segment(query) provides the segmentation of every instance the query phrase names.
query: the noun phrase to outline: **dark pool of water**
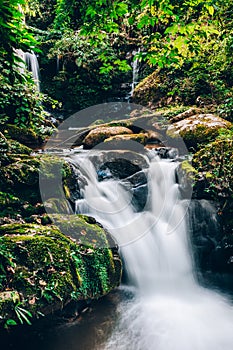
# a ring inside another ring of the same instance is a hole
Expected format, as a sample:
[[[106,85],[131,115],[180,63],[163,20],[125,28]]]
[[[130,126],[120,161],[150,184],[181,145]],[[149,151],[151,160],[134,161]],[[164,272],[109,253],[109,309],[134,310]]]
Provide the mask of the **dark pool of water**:
[[[94,303],[75,321],[66,321],[63,319],[56,319],[53,324],[51,321],[37,323],[32,326],[26,326],[16,330],[12,330],[9,334],[4,333],[0,335],[1,342],[0,349],[3,350],[101,350],[104,344],[110,336],[113,328],[116,324],[119,317],[117,306],[123,300],[132,298],[133,296],[132,292],[124,289],[119,289],[109,295]]]

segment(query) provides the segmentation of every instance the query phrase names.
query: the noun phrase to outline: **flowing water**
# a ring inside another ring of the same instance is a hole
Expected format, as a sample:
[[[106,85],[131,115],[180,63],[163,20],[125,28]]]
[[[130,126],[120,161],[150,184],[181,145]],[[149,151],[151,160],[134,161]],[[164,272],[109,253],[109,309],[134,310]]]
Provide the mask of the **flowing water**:
[[[133,59],[132,66],[132,81],[130,85],[131,89],[126,99],[127,100],[128,100],[133,96],[134,90],[137,84],[138,84],[139,72],[140,67],[139,64],[139,60],[137,57]],[[140,49],[137,50],[139,51],[135,51],[131,54],[133,54],[133,58],[136,54],[140,53]]]
[[[37,58],[34,52],[30,53],[31,52],[27,52],[23,54],[23,57],[27,68],[32,74],[33,79],[37,87],[37,90],[40,91],[40,85],[39,70],[39,66]]]
[[[180,199],[178,186],[175,181],[175,169],[178,164],[166,160],[162,161],[155,157],[150,166],[148,179],[149,197],[144,212],[137,214],[132,206],[130,194],[124,190],[119,181],[110,180],[98,182],[95,169],[86,159],[83,163],[84,171],[88,184],[84,190],[84,200],[77,201],[77,211],[91,215],[106,226],[119,243],[127,273],[128,285],[134,287],[134,297],[121,302],[118,307],[119,317],[110,337],[95,349],[103,350],[199,350],[231,350],[233,346],[233,309],[231,304],[224,296],[200,286],[196,281],[189,239],[187,235],[187,203]]]
[[[78,164],[82,164],[83,172],[88,184],[83,190],[84,199],[77,201],[77,212],[86,213],[93,216],[109,229],[119,243],[121,253],[127,273],[127,284],[115,291],[92,306],[88,314],[84,315],[75,322],[59,326],[49,326],[42,329],[35,328],[27,332],[18,331],[14,338],[1,339],[1,345],[4,350],[107,350],[233,350],[233,309],[231,303],[222,295],[200,286],[196,281],[195,272],[188,234],[187,219],[187,202],[180,199],[178,186],[175,181],[175,173],[176,163],[156,158],[151,162],[147,178],[149,189],[149,195],[144,211],[137,213],[131,204],[132,194],[124,189],[119,181],[110,179],[98,183],[96,170],[85,156],[74,156],[73,161]]]

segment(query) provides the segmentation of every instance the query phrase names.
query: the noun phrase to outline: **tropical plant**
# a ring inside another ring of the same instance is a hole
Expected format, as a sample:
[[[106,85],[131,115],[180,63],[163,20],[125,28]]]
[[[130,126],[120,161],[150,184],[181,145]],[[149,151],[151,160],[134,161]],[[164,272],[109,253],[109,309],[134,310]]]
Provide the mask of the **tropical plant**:
[[[43,97],[37,90],[31,76],[25,68],[25,64],[22,58],[22,53],[27,51],[36,50],[37,43],[31,34],[25,23],[23,10],[28,5],[26,0],[5,0],[0,2],[0,34],[1,38],[0,51],[0,86],[1,90],[0,99],[0,114],[4,117],[6,122],[14,123],[20,126],[29,126],[35,128],[43,123],[43,109],[42,105]]]

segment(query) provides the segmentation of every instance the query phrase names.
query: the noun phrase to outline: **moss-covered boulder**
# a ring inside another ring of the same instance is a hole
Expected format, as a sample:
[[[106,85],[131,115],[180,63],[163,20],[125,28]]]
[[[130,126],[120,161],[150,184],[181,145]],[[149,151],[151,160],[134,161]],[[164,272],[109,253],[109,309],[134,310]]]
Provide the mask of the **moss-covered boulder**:
[[[117,135],[110,137],[104,140],[105,143],[110,142],[112,142],[114,145],[115,141],[117,143],[123,141],[132,141],[140,143],[144,145],[146,144],[147,135],[144,133],[138,133],[140,134]]]
[[[170,78],[168,73],[158,69],[148,76],[141,81],[136,87],[134,91],[133,98],[133,102],[146,106],[151,105],[158,107],[164,106],[170,104],[173,100],[172,95],[168,96],[168,92],[170,91],[173,84],[172,80]]]
[[[22,199],[34,204],[41,201],[39,181],[39,174],[41,174],[41,179],[46,182],[47,192],[53,197],[60,198],[62,192],[68,199],[72,197],[70,192],[75,186],[72,181],[72,165],[62,158],[51,155],[39,155],[32,157],[29,156],[25,157],[20,157],[12,163],[0,168],[0,191],[7,192]],[[61,176],[61,182],[59,187],[55,181],[55,180]],[[77,188],[75,188],[76,192]]]
[[[142,145],[147,145],[162,146],[163,144],[161,140],[165,138],[159,133],[155,131],[149,130],[148,131],[126,135],[116,135],[111,137],[104,140],[104,143],[110,145],[115,149],[133,149],[133,142],[136,142]]]
[[[212,114],[199,114],[184,119],[170,125],[167,130],[167,135],[174,139],[182,137],[185,143],[188,148],[192,147],[196,148],[200,144],[207,143],[214,140],[218,134],[219,129],[226,128],[230,128],[232,124],[229,122],[219,117]]]
[[[21,144],[17,141],[11,139],[7,139],[0,131],[0,166],[4,166],[9,164],[13,162],[19,158],[19,156],[24,157],[25,155],[29,155],[31,153],[31,149]]]
[[[144,132],[139,134],[121,135],[116,135],[111,137],[104,140],[104,144],[101,144],[100,148],[104,150],[131,150],[136,152],[140,152],[140,149],[146,144],[147,136]]]
[[[232,173],[233,165],[233,139],[221,139],[221,138],[207,145],[201,149],[194,155],[193,160],[193,165],[198,172],[198,174],[196,177],[195,191],[197,197],[204,196],[212,198],[233,198],[233,171]]]
[[[75,201],[80,198],[80,190],[79,186],[83,184],[83,180],[76,171],[71,163],[59,157],[46,155],[40,155],[33,157],[26,155],[23,157],[17,154],[17,159],[15,158],[13,163],[0,167],[0,224],[10,223],[13,222],[46,224],[50,222],[47,216],[46,212],[51,213],[61,213],[68,214],[73,213],[75,206]]]
[[[180,113],[174,115],[169,118],[170,122],[173,123],[183,120],[194,115],[201,114],[201,109],[196,107],[191,107],[186,110]]]
[[[33,149],[38,148],[42,143],[42,139],[36,135],[36,133],[31,129],[24,127],[19,127],[15,125],[10,124],[6,124],[1,130],[5,137],[8,138],[18,141],[20,143]]]
[[[121,277],[121,261],[117,253],[116,245],[108,233],[93,219],[83,216],[61,217],[57,216],[53,219],[57,226],[53,225],[45,226],[29,224],[19,225],[21,224],[4,225],[0,226],[0,264],[1,268],[0,277],[0,324],[10,324],[12,320],[17,323],[28,323],[42,314],[46,315],[57,309],[61,308],[73,299],[78,301],[83,300],[97,299],[108,293],[120,283]],[[72,238],[67,236],[66,233],[71,234]]]
[[[112,136],[119,135],[128,134],[132,134],[131,130],[125,127],[121,126],[112,126],[110,127],[99,127],[93,130],[91,130],[85,138],[83,142],[84,147],[88,149],[88,148],[92,148],[101,143],[106,139]]]

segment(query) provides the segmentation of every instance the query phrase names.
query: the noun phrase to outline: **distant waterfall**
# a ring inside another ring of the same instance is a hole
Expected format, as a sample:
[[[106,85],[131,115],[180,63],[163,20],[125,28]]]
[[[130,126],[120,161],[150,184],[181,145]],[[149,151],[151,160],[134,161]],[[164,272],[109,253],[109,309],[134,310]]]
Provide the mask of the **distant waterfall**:
[[[148,184],[150,193],[145,211],[137,214],[132,207],[130,195],[117,180],[98,181],[95,169],[87,158],[83,163],[87,181],[87,185],[84,189],[84,199],[77,201],[77,208],[79,212],[95,216],[115,237],[119,244],[122,255],[124,259],[129,282],[134,291],[134,298],[121,303],[119,307],[120,317],[112,334],[100,349],[111,350],[231,350],[233,345],[233,308],[229,301],[219,294],[199,286],[196,281],[194,266],[189,248],[186,202],[181,200],[178,187],[175,180],[175,171],[177,163],[166,160],[161,161],[157,156],[151,162],[149,171]]]
[[[33,79],[37,87],[38,91],[40,91],[40,85],[39,70],[39,66],[37,58],[34,52],[30,53],[31,52],[25,52],[27,53],[23,53],[23,58],[25,62],[27,68],[32,74]]]
[[[139,72],[140,67],[139,64],[139,60],[136,56],[136,59],[135,57],[140,51],[140,49],[137,50],[139,51],[133,51],[132,56],[133,54],[133,61],[131,65],[132,65],[132,81],[130,85],[131,89],[128,95],[127,100],[128,100],[133,96],[134,90],[137,84],[138,84]]]

